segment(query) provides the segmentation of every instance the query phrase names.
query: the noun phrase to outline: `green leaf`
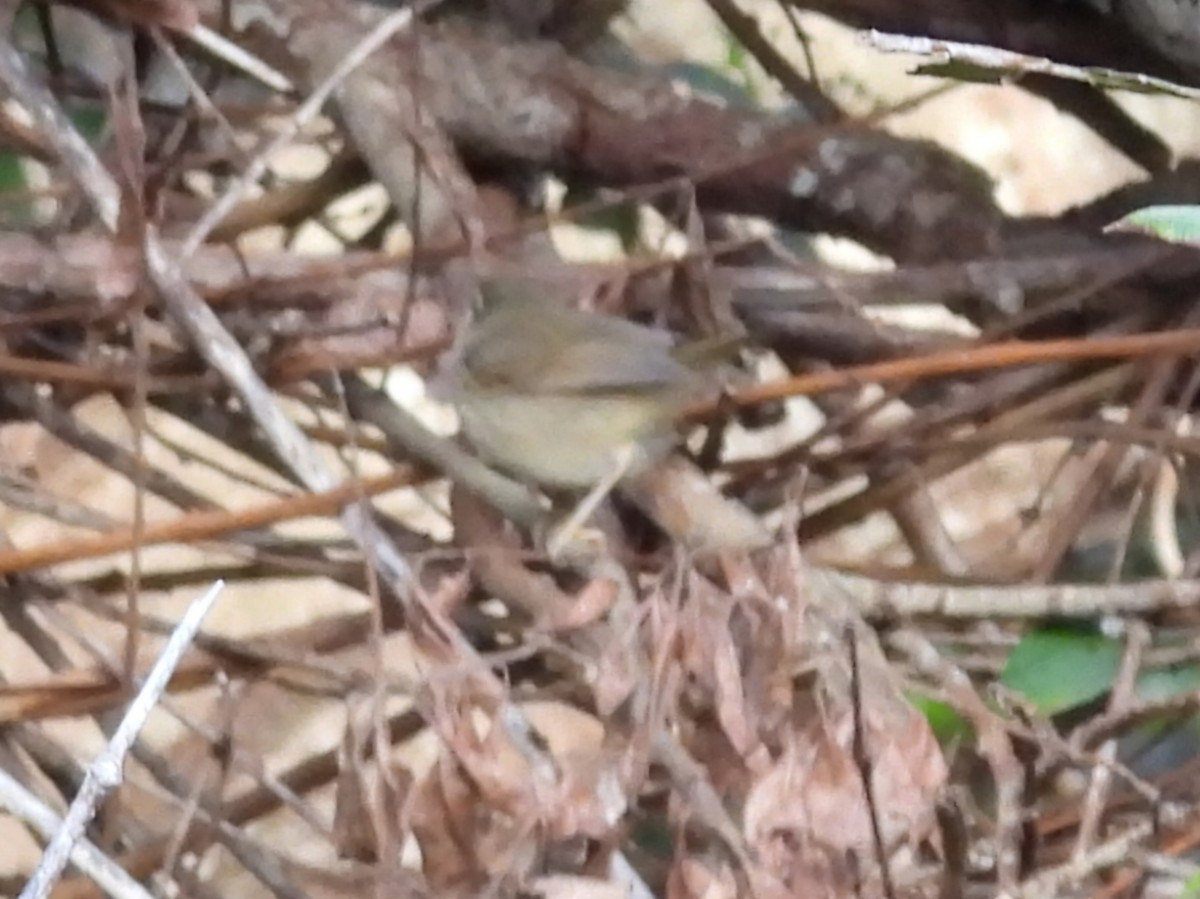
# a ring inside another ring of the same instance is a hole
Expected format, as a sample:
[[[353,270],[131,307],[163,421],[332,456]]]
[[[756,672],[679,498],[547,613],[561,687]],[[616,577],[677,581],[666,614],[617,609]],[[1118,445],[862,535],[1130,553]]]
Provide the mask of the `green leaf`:
[[[745,76],[748,63],[748,55],[744,47],[734,34],[726,31],[725,35],[726,51],[725,63],[728,68]]]
[[[918,694],[909,694],[908,698],[913,704],[926,718],[940,744],[944,745],[957,741],[964,741],[972,739],[973,731],[968,722],[947,704]]]
[[[724,34],[726,48],[725,69],[739,82],[748,95],[753,105],[757,105],[759,99],[754,70],[752,63],[752,58],[738,37],[726,28]]]
[[[1200,899],[1200,874],[1194,874],[1185,881],[1182,889],[1178,899]]]
[[[100,104],[82,101],[68,112],[69,116],[76,128],[89,143],[93,143],[103,134],[107,121],[107,112]]]
[[[0,153],[0,192],[6,193],[12,191],[23,190],[27,188],[27,181],[25,172],[20,156],[12,152],[6,151]]]
[[[18,154],[3,150],[0,154],[0,213],[5,227],[16,228],[32,226],[36,218],[34,203],[28,191],[28,180],[22,157]]]
[[[1136,690],[1139,699],[1150,702],[1168,699],[1179,694],[1193,691],[1200,688],[1200,666],[1188,665],[1184,666],[1157,668],[1142,672],[1137,679]]]
[[[1104,230],[1141,233],[1156,237],[1169,242],[1193,245],[1200,245],[1200,206],[1184,205],[1157,205],[1135,211],[1110,225]]]
[[[672,831],[666,821],[658,818],[649,818],[642,817],[634,819],[630,837],[636,845],[651,856],[661,858],[670,858],[675,849],[675,843]]]
[[[1021,693],[1045,714],[1054,714],[1083,704],[1104,694],[1110,687],[1119,667],[1122,649],[1118,642],[1097,634],[1063,627],[1040,629],[1027,634],[1010,655],[1001,679],[1005,685]]]
[[[640,233],[640,222],[636,208],[625,203],[601,209],[586,216],[579,217],[575,222],[579,227],[591,231],[611,232],[617,236],[624,252],[633,253],[639,245]]]

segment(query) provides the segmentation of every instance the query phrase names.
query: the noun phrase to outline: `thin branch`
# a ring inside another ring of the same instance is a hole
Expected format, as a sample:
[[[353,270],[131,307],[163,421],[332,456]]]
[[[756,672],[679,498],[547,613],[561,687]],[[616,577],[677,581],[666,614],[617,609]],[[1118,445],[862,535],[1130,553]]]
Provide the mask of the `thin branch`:
[[[91,820],[100,801],[122,781],[124,759],[154,706],[158,702],[183,654],[191,644],[201,624],[224,587],[223,582],[218,582],[189,606],[103,752],[89,766],[84,782],[32,877],[21,894],[20,899],[45,899],[67,863],[87,824]]]
[[[155,898],[119,865],[110,859],[93,842],[81,837],[70,850],[70,861],[115,899],[153,899]],[[48,841],[63,830],[64,821],[39,798],[0,767],[0,806],[28,824]]]
[[[331,95],[356,68],[394,36],[410,26],[415,17],[436,6],[442,0],[425,0],[388,15],[378,24],[306,99],[289,119],[286,127],[258,153],[244,172],[192,228],[180,249],[180,258],[188,258],[203,244],[210,233],[241,201],[267,170],[269,162],[278,152],[291,144],[305,125],[315,118]]]

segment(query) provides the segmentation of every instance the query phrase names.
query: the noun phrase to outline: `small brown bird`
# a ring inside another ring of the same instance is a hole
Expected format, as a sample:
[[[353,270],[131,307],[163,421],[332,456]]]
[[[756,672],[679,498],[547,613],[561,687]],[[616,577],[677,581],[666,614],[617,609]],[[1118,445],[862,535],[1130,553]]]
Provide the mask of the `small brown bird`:
[[[576,490],[589,488],[610,474],[622,448],[632,447],[629,469],[637,470],[668,452],[675,441],[674,419],[687,404],[704,392],[704,378],[673,357],[670,335],[617,318],[579,311],[516,285],[500,282],[485,287],[486,310],[467,335],[452,392],[467,438],[482,456],[520,479],[546,487]]]
[[[484,286],[485,311],[470,329],[446,384],[448,397],[459,411],[463,433],[483,459],[523,481],[555,490],[592,491],[561,530],[580,526],[621,477],[641,471],[670,452],[678,438],[674,422],[685,408],[712,388],[712,381],[675,357],[670,334],[614,317],[580,311],[537,293],[533,285],[494,280]]]

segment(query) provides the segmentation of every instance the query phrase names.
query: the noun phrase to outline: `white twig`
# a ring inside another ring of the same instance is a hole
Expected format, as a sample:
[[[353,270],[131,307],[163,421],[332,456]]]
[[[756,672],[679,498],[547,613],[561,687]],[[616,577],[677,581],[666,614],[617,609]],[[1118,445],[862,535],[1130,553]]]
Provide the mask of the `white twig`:
[[[89,767],[82,784],[65,817],[46,850],[36,871],[20,895],[20,899],[44,899],[60,875],[101,799],[121,782],[124,759],[152,709],[159,699],[182,656],[194,639],[202,622],[224,586],[224,581],[216,581],[208,591],[191,604],[170,637],[105,749]]]
[[[195,225],[184,240],[180,250],[180,259],[186,259],[197,250],[220,221],[224,219],[266,171],[270,158],[293,141],[304,126],[316,116],[337,87],[361,64],[392,37],[409,25],[415,15],[435,3],[427,2],[407,7],[387,16],[367,35],[363,38],[332,72],[316,88],[288,119],[287,126],[256,155],[246,169]]]
[[[198,24],[184,34],[197,45],[273,89],[282,92],[290,92],[295,88],[287,77],[218,33],[213,31],[202,24]]]
[[[153,899],[150,893],[99,848],[85,838],[80,838],[71,849],[70,861],[108,894],[119,899]],[[4,770],[0,768],[0,806],[32,827],[44,840],[49,841],[62,829],[63,820],[38,797]]]

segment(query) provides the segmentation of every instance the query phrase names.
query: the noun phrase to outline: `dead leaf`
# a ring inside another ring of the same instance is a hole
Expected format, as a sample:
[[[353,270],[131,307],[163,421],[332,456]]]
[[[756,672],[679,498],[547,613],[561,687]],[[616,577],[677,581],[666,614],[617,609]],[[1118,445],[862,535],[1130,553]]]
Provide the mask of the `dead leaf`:
[[[628,899],[628,890],[610,881],[586,877],[566,875],[551,875],[537,878],[529,884],[529,891],[546,899]]]
[[[595,661],[595,674],[591,684],[598,714],[602,718],[608,718],[633,692],[639,685],[643,672],[641,661],[640,630],[634,623],[620,622],[616,609],[612,616],[611,626],[604,630],[609,637]]]
[[[874,832],[861,769],[854,757],[855,711],[834,648],[818,662],[821,712],[806,727],[797,732],[771,770],[752,787],[744,809],[745,837],[768,871],[792,884],[794,876],[829,878],[834,892],[843,875],[838,866],[844,858],[872,859],[875,854]],[[860,646],[862,724],[880,834],[887,853],[904,844],[913,845],[927,836],[934,822],[935,804],[948,774],[943,755],[924,718],[900,694],[893,681],[882,680],[889,669],[877,646],[865,641]]]
[[[612,608],[618,597],[618,586],[609,579],[593,579],[575,594],[574,599],[568,606],[550,616],[546,622],[548,629],[555,632],[568,632],[583,629],[600,621]]]
[[[339,858],[370,862],[378,860],[379,842],[370,808],[369,794],[361,741],[357,736],[352,715],[344,732],[338,755],[339,768],[335,789],[335,808],[332,841]]]
[[[598,840],[609,838],[627,811],[630,801],[620,776],[619,759],[614,758],[612,749],[598,748],[594,750],[576,751],[559,760],[561,775],[556,796],[551,807],[543,809],[549,833],[554,839],[563,840],[583,836]]]
[[[454,762],[444,761],[432,769],[416,789],[412,813],[413,834],[421,850],[421,868],[435,895],[473,895],[505,876],[521,878],[532,867],[538,846],[535,833],[523,828],[511,817],[491,808]]]
[[[754,715],[746,701],[739,648],[729,627],[736,600],[706,582],[694,577],[680,628],[683,664],[695,680],[696,685],[707,690],[713,711],[731,745],[743,757],[753,752],[760,742]]]
[[[720,864],[694,856],[679,856],[669,872],[667,886],[667,899],[735,899],[738,895],[736,880],[728,865]]]

